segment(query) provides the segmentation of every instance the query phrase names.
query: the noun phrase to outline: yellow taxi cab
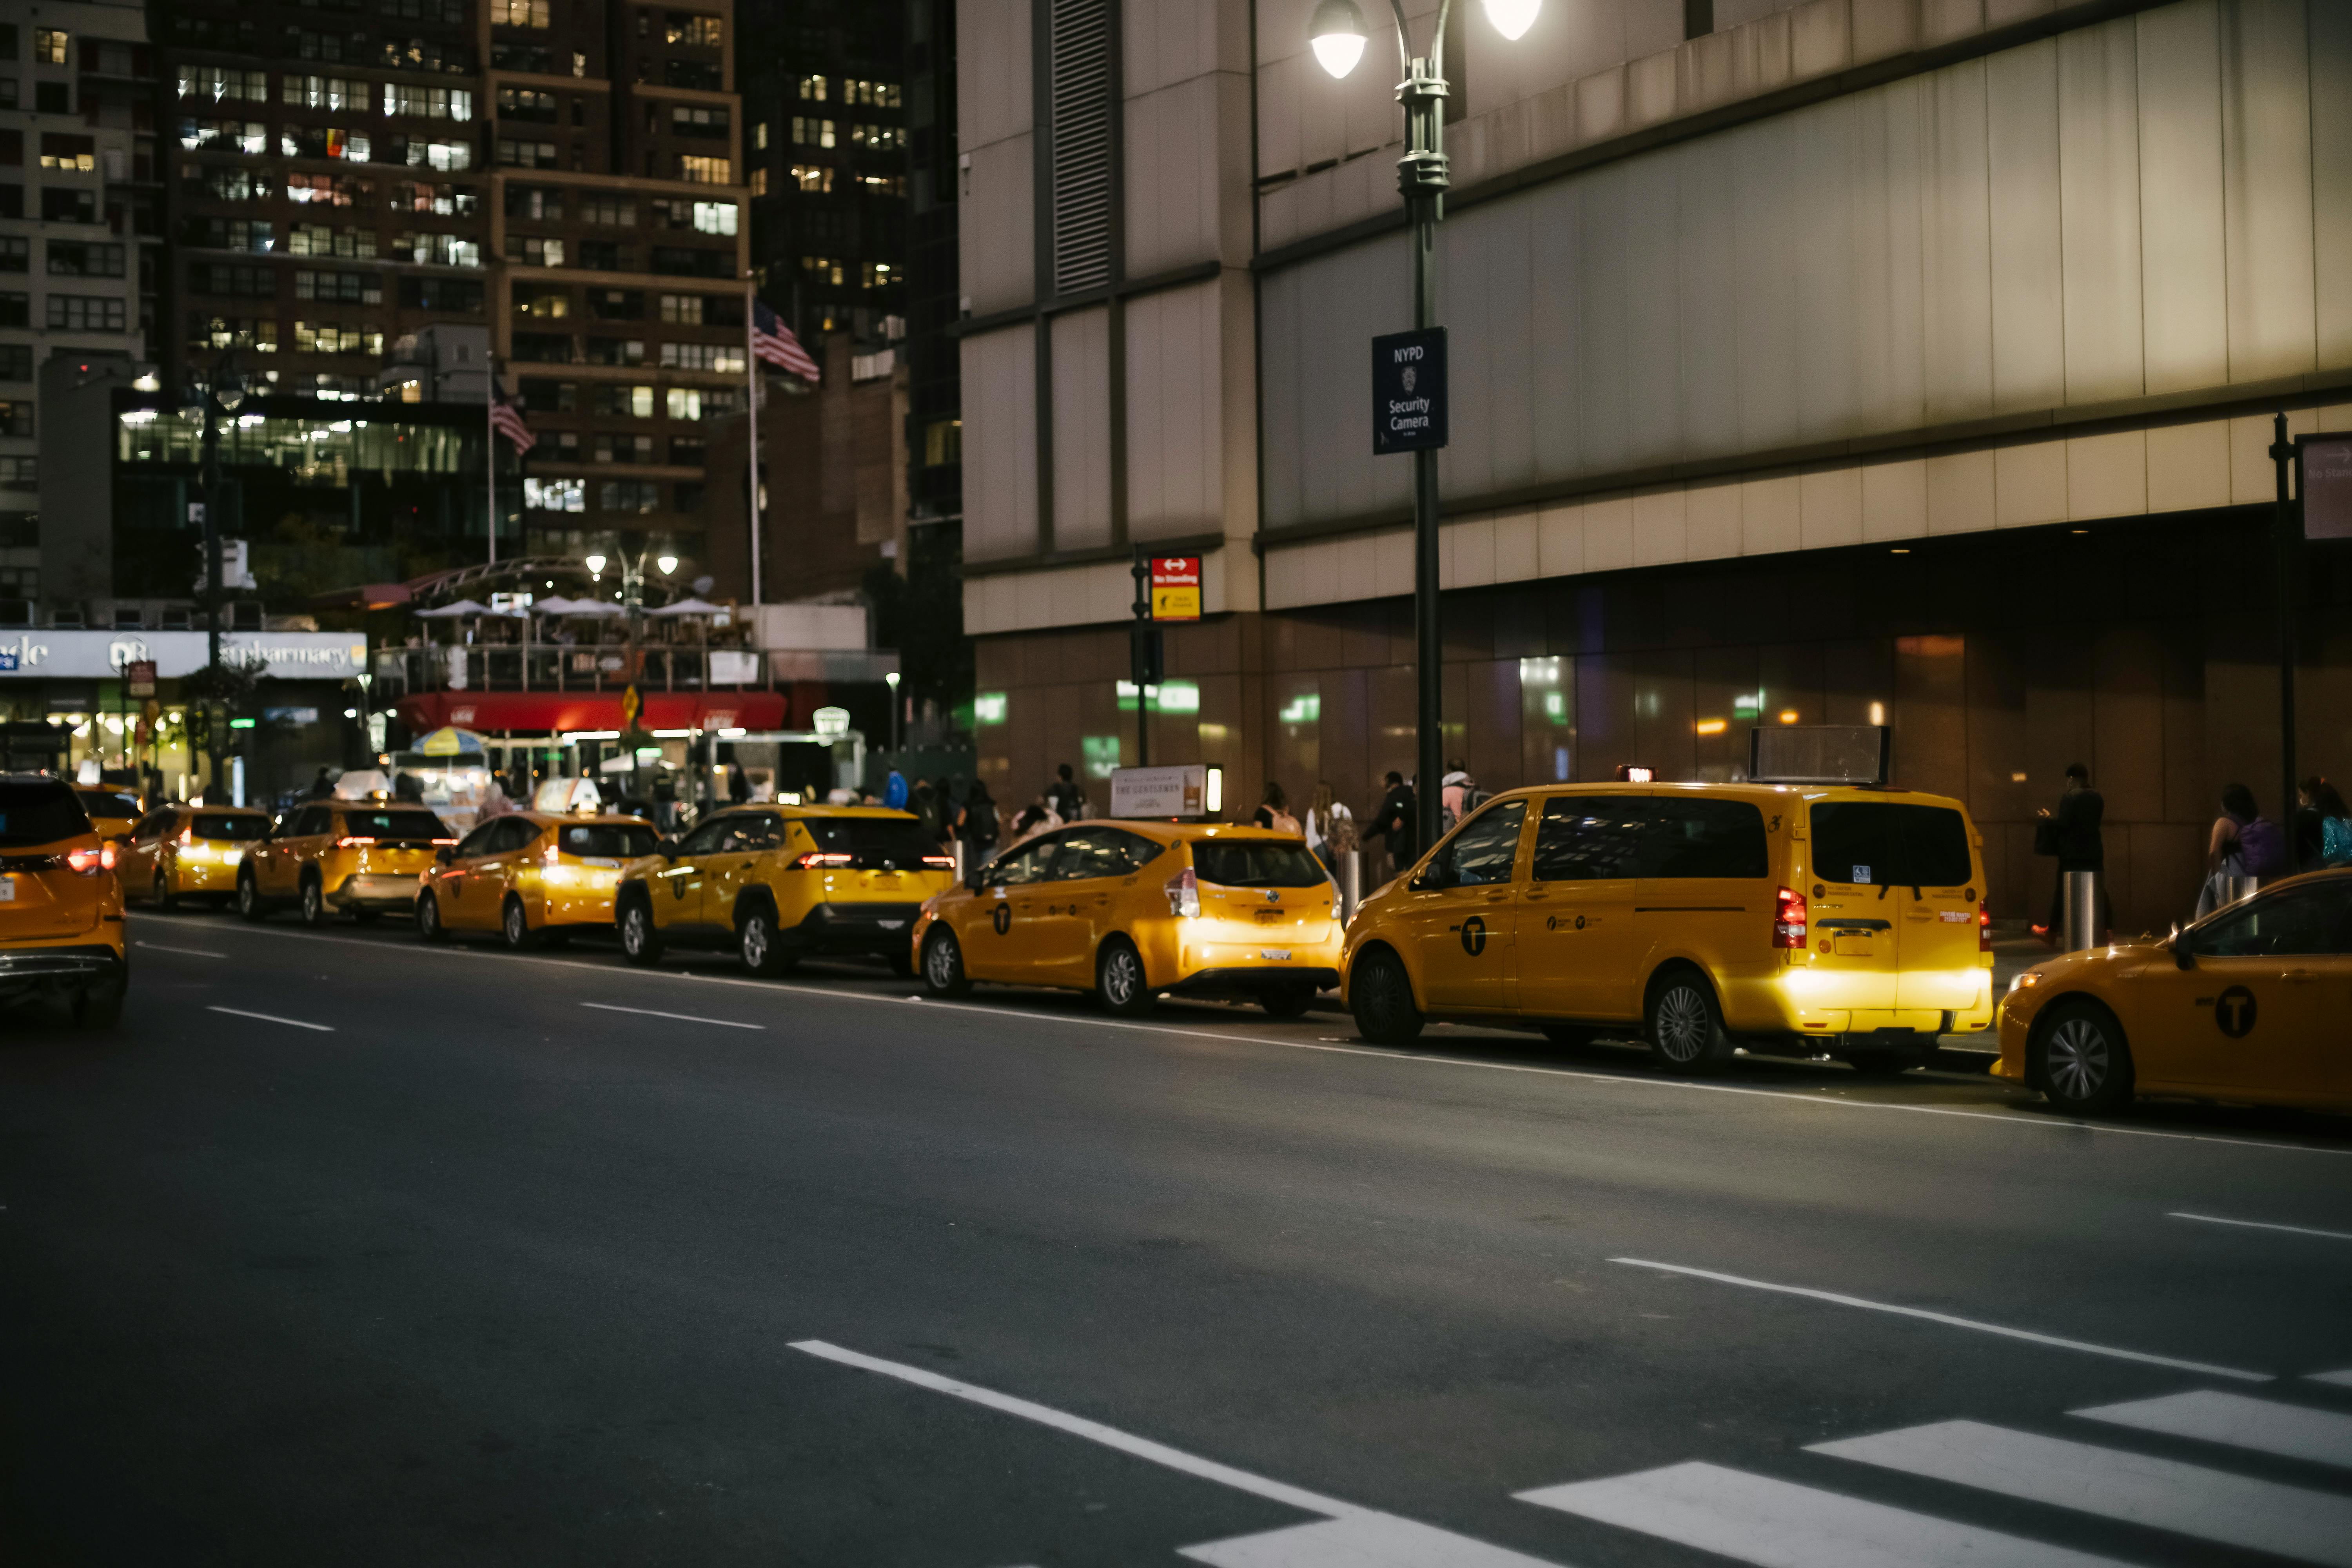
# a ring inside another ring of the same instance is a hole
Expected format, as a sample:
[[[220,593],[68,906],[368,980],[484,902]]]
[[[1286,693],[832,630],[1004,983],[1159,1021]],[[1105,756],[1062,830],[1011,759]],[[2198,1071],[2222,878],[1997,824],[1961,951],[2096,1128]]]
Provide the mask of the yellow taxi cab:
[[[451,931],[499,931],[510,948],[520,950],[582,928],[609,929],[613,925],[614,896],[625,864],[652,854],[660,836],[651,824],[633,816],[518,812],[492,818],[436,855],[436,864],[421,875],[414,912],[418,932],[426,941],[444,941]]]
[[[1495,796],[1404,873],[1365,901],[1347,932],[1345,996],[1365,1037],[1391,1046],[1411,1042],[1430,1016],[1528,1020],[1559,1040],[1638,1027],[1660,1065],[1685,1073],[1719,1069],[1739,1047],[1840,1057],[1864,1071],[1899,1071],[1923,1061],[1939,1035],[1988,1030],[1992,1020],[1991,956],[1979,839],[1961,803],[1951,798],[1874,786],[1632,784],[1528,788]]]
[[[75,790],[52,777],[0,776],[0,1002],[44,994],[67,1003],[78,1026],[108,1028],[119,1019],[128,976],[121,888],[115,870],[117,849],[96,831]]]
[[[777,976],[815,952],[881,955],[900,973],[909,973],[906,936],[924,899],[953,883],[953,865],[908,813],[881,808],[760,805],[720,810],[623,870],[614,915],[624,953],[633,963],[653,964],[668,944],[734,948],[752,973]]]
[[[971,887],[945,890],[927,902],[911,940],[927,987],[934,995],[961,996],[977,981],[1090,990],[1108,1011],[1127,1016],[1148,1012],[1164,994],[1249,996],[1275,1016],[1296,1016],[1309,1005],[1318,991],[1338,984],[1341,931],[1334,885],[1300,838],[1269,829],[1223,825],[1123,820],[1084,822],[1023,842],[981,869]]]
[[[2000,1008],[2000,1076],[2038,1090],[2055,1107],[2082,1116],[2113,1113],[2145,1093],[2352,1111],[2352,868],[2287,878],[2211,913],[2166,940],[2117,943],[2043,961],[2016,977]]]
[[[214,896],[225,901],[234,897],[237,872],[247,849],[268,831],[268,815],[256,808],[197,806],[174,803],[148,814],[138,822],[120,853],[118,873],[128,899],[142,900],[170,910],[185,896]]]
[[[146,815],[134,792],[106,785],[76,784],[71,786],[99,835],[120,847],[128,843],[135,824]]]
[[[328,799],[300,803],[272,822],[267,834],[247,849],[236,877],[236,903],[239,913],[251,921],[264,920],[273,908],[292,901],[305,924],[320,925],[338,909],[367,921],[388,910],[409,911],[416,896],[420,874],[435,866],[435,851],[458,842],[436,814],[422,806],[398,802]]]

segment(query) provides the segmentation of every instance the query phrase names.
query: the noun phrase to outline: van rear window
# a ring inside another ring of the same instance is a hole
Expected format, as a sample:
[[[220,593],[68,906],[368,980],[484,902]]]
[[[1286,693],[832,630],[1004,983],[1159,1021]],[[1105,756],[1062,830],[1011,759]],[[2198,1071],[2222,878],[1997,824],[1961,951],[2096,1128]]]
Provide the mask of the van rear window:
[[[1893,803],[1849,801],[1815,804],[1811,809],[1811,853],[1816,874],[1825,880],[1857,885],[1958,886],[1974,880],[1968,828],[1960,813],[1951,808]]]
[[[46,844],[90,833],[92,827],[83,806],[66,784],[50,781],[0,782],[0,848]]]

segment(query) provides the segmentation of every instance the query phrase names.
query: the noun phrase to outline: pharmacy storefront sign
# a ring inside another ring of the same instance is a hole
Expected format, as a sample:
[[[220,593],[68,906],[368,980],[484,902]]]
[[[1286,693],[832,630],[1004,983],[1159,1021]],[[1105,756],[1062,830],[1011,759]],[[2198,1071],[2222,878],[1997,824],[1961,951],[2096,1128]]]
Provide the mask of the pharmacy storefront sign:
[[[174,679],[194,673],[208,663],[208,637],[204,632],[121,632],[103,630],[0,630],[0,679],[122,678],[130,665],[152,663],[157,679]],[[368,672],[365,639],[348,633],[247,633],[224,634],[221,646],[224,663],[259,664],[263,675],[282,679],[347,679]]]

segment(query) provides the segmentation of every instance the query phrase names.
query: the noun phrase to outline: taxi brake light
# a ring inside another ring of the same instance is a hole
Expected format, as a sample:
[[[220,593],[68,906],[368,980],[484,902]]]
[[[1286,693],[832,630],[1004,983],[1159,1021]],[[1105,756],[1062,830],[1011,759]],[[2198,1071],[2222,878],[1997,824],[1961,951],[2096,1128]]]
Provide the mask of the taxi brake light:
[[[792,863],[792,868],[798,869],[845,868],[852,864],[854,857],[850,852],[829,851],[813,851],[800,855]]]
[[[542,866],[552,868],[560,864],[560,849],[557,842],[551,840],[541,853],[540,861]]]
[[[336,840],[336,847],[341,848],[373,845],[378,841],[372,837],[342,836]]]
[[[177,839],[178,845],[182,847],[192,847],[195,841],[192,825],[184,828]]]
[[[1979,952],[1990,953],[1993,951],[1990,931],[1990,919],[1989,911],[1989,900],[1980,900],[1978,916]]]
[[[68,851],[65,857],[68,867],[78,876],[94,876],[101,869],[112,870],[116,864],[116,852],[113,845],[108,842],[96,848],[82,847]]]
[[[1164,889],[1172,915],[1181,918],[1199,918],[1201,910],[1197,879],[1193,868],[1186,867],[1166,884]]]
[[[1783,887],[1777,890],[1772,944],[1775,950],[1802,950],[1807,944],[1808,908],[1805,897],[1796,890]]]
[[[455,837],[436,837],[429,842],[435,846],[455,846],[460,841]]]
[[[955,866],[954,857],[947,855],[926,855],[922,862],[926,868],[949,870],[952,870]]]

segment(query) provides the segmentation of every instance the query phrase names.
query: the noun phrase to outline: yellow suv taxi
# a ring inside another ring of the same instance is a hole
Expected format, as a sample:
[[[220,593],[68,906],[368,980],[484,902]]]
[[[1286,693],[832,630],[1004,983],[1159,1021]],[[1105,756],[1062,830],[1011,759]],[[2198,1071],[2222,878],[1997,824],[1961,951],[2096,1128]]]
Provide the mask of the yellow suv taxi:
[[[115,871],[117,850],[96,831],[76,793],[61,781],[44,777],[0,776],[0,1002],[45,994],[66,1002],[79,1026],[90,1028],[110,1027],[120,1016],[128,976],[121,889]]]
[[[268,815],[256,808],[195,806],[173,803],[147,815],[137,823],[121,850],[118,871],[127,899],[144,900],[164,910],[173,909],[184,896],[212,896],[226,901],[234,896],[237,872],[247,850],[268,830]]]
[[[880,808],[755,805],[718,812],[623,870],[614,913],[624,953],[633,963],[653,964],[667,944],[735,948],[751,972],[770,976],[789,973],[805,954],[860,953],[882,956],[900,973],[910,973],[906,938],[923,900],[953,883],[953,865],[908,813]]]
[[[1662,1066],[1685,1072],[1719,1068],[1740,1046],[1841,1057],[1863,1070],[1900,1071],[1923,1060],[1939,1035],[1987,1030],[1992,1019],[1990,936],[1979,836],[1958,800],[1884,787],[1742,784],[1554,786],[1498,795],[1361,907],[1347,935],[1345,995],[1365,1037],[1387,1045],[1411,1042],[1430,1016],[1527,1019],[1563,1040],[1638,1026]]]
[[[298,805],[274,822],[268,834],[247,850],[236,873],[236,901],[238,912],[249,921],[264,920],[273,908],[292,901],[306,925],[322,924],[339,909],[366,922],[389,910],[410,911],[416,895],[420,874],[435,866],[435,851],[458,842],[435,813],[422,806],[397,802],[321,800]]]
[[[2080,1116],[2120,1111],[2138,1094],[2161,1094],[2352,1111],[2352,868],[2288,878],[2211,913],[2161,943],[2146,938],[2045,960],[2016,976],[2000,1009],[2000,1058],[1994,1074],[2039,1090],[2057,1108]]]
[[[940,893],[926,905],[912,939],[928,990],[943,997],[965,994],[973,980],[1091,990],[1104,1008],[1123,1016],[1148,1012],[1163,993],[1248,996],[1275,1016],[1295,1016],[1339,980],[1341,930],[1330,877],[1297,837],[1255,827],[1135,820],[1083,822],[1016,846],[981,869],[972,886]]]
[[[422,874],[414,912],[419,934],[426,941],[444,941],[452,931],[498,931],[517,951],[585,928],[608,929],[613,925],[614,896],[625,864],[653,854],[660,836],[651,824],[632,816],[562,815],[524,812],[499,816],[481,824],[457,844],[438,850],[435,866]]]

